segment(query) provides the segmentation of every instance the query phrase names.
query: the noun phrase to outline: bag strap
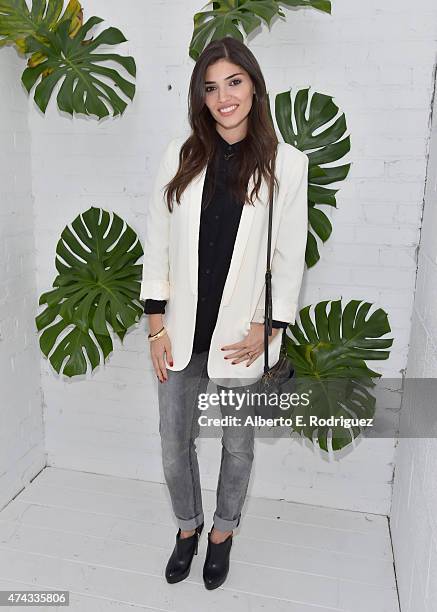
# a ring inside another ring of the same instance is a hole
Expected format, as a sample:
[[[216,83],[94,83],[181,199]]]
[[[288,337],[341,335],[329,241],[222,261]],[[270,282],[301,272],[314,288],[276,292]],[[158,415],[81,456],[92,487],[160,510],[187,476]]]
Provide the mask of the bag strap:
[[[273,188],[269,198],[268,238],[267,245],[267,258],[265,278],[265,310],[264,333],[264,374],[268,371],[269,367],[268,362],[268,338],[272,332],[272,304],[271,281],[271,270],[270,265],[271,243],[272,223],[273,205]]]

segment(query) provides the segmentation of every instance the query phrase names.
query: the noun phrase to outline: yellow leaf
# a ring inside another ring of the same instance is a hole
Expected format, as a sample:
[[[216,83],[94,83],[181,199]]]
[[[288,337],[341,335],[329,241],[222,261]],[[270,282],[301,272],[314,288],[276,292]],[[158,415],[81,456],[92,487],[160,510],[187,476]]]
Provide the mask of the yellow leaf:
[[[46,77],[53,72],[54,68],[48,68],[42,72],[42,78],[44,78]]]
[[[32,54],[28,60],[28,66],[32,68],[35,67],[40,64],[48,57],[40,52],[36,52]]]
[[[81,10],[81,14],[72,19],[69,34],[70,38],[74,38],[77,33],[80,29],[83,23],[83,14]]]
[[[78,16],[82,11],[82,7],[80,3],[76,0],[70,0],[65,10],[64,15],[65,16],[69,18]]]
[[[17,48],[21,53],[25,53],[26,43],[26,38],[16,38],[14,42]]]

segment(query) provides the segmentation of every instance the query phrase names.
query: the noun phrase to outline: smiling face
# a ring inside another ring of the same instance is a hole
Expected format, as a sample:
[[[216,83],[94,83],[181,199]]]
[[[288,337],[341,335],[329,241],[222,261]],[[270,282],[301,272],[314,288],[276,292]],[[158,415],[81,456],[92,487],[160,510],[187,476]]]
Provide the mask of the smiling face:
[[[247,132],[248,116],[253,103],[254,85],[248,73],[242,68],[226,59],[222,59],[208,66],[205,75],[205,103],[216,122],[216,128],[220,135],[229,143],[237,142],[245,137]]]

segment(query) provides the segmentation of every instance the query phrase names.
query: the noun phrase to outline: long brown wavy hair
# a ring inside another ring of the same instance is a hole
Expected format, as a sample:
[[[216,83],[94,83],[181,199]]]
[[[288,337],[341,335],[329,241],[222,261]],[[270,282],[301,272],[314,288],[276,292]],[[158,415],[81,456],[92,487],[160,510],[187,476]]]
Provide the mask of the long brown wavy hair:
[[[248,203],[254,205],[254,201],[258,196],[263,177],[269,187],[269,198],[273,193],[273,189],[279,184],[275,172],[275,166],[278,140],[269,115],[267,92],[264,78],[259,65],[253,53],[241,42],[231,37],[227,36],[222,39],[211,41],[199,56],[192,73],[188,98],[188,117],[192,132],[180,149],[178,170],[173,178],[165,187],[165,195],[168,208],[172,213],[174,197],[179,205],[180,198],[189,184],[208,164],[215,157],[217,142],[216,123],[205,103],[205,75],[208,67],[221,59],[226,59],[244,69],[252,80],[256,94],[253,98],[252,106],[248,116],[247,134],[239,146],[238,159],[238,172],[231,176],[229,188],[237,201],[243,204]],[[255,183],[249,196],[248,192],[248,183],[252,175]],[[209,170],[213,175],[212,184],[214,181],[214,163]]]

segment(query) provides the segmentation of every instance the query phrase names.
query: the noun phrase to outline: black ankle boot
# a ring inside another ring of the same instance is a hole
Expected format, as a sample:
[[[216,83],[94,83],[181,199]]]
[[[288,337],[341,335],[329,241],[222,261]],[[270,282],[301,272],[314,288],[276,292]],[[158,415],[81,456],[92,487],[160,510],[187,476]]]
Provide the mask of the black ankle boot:
[[[165,576],[168,583],[175,583],[183,580],[189,575],[191,564],[194,554],[197,554],[198,550],[198,541],[204,525],[204,522],[201,525],[197,526],[194,534],[187,538],[180,538],[181,529],[179,529],[176,535],[176,543],[173,551],[168,561],[165,572]]]
[[[210,590],[218,587],[222,585],[226,579],[229,569],[229,558],[232,542],[233,534],[229,535],[226,540],[218,544],[211,542],[210,537],[212,529],[208,534],[208,543],[204,566],[203,569],[203,576],[205,587]]]

